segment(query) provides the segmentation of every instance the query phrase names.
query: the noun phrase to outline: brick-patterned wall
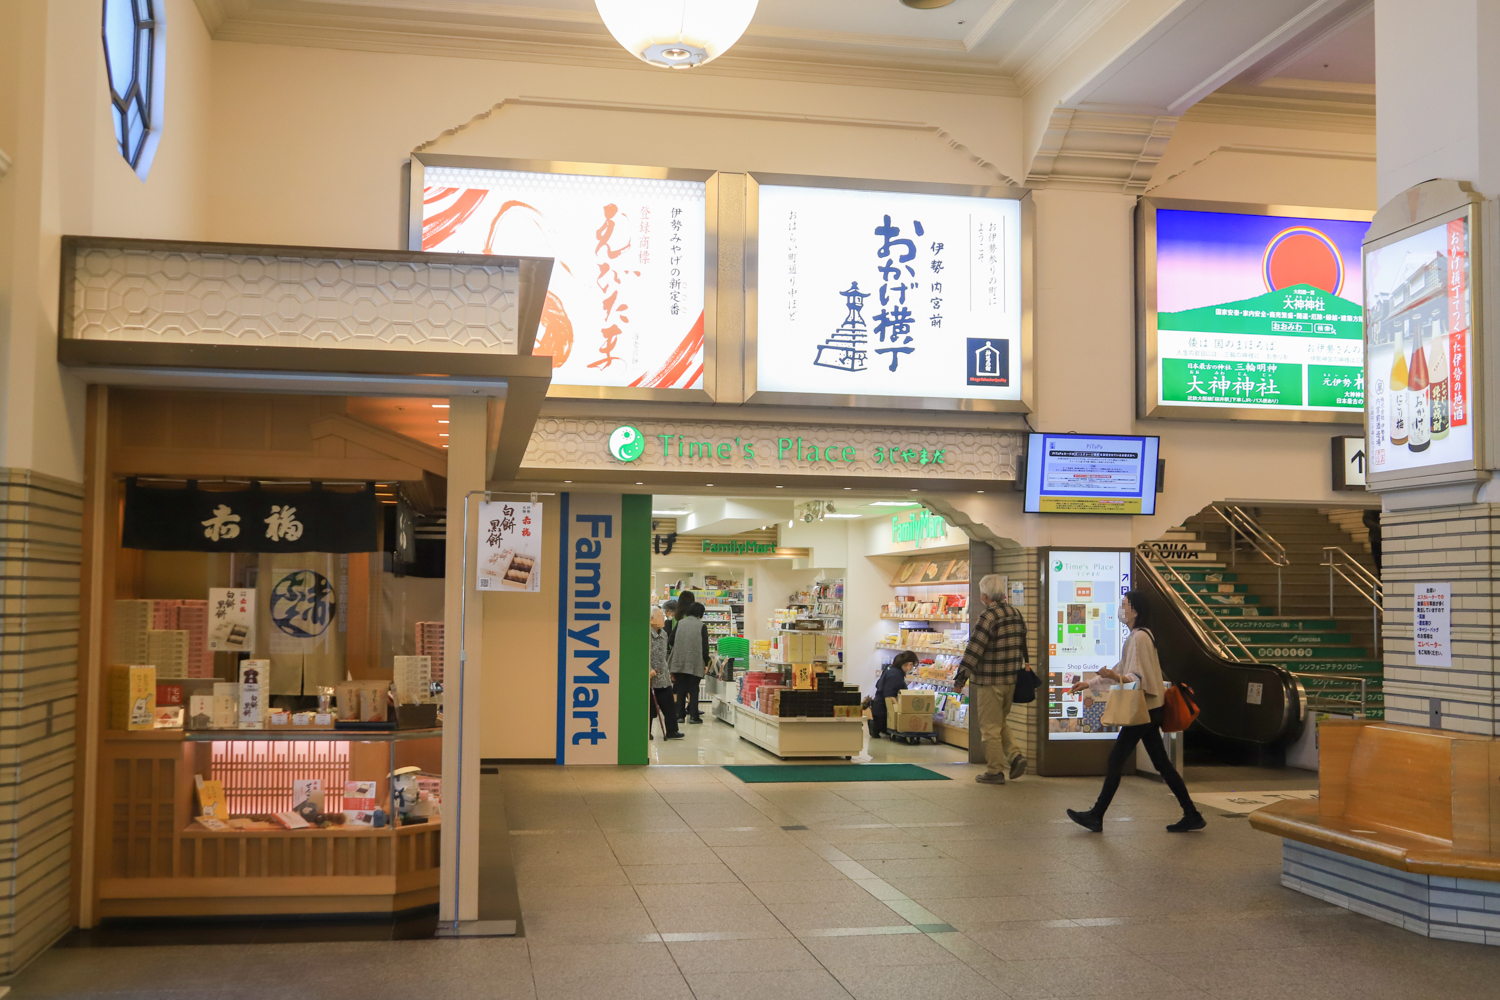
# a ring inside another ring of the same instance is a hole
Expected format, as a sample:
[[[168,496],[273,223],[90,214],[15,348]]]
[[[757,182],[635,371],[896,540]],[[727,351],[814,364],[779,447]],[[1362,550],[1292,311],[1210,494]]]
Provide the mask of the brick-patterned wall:
[[[1024,605],[1020,608],[1027,622],[1030,645],[1030,663],[1039,670],[1041,633],[1039,627],[1040,594],[1038,588],[1038,560],[1036,548],[996,549],[994,556],[994,572],[1008,577],[1010,584],[1022,583],[1025,588]],[[1038,701],[1013,707],[1009,717],[1009,723],[1019,739],[1025,753],[1034,766],[1037,760],[1036,743],[1036,708],[1045,697],[1045,691],[1039,691]]]
[[[1496,645],[1494,623],[1500,556],[1500,504],[1470,504],[1403,512],[1385,512],[1382,517],[1383,562],[1382,575],[1385,588],[1384,651],[1386,721],[1425,727],[1429,725],[1429,700],[1441,699],[1441,729],[1491,736],[1500,735],[1497,723]],[[1448,668],[1419,668],[1414,664],[1413,627],[1414,584],[1446,581],[1452,584],[1453,606],[1451,610],[1452,665]]]
[[[0,974],[11,973],[70,928],[69,868],[72,831],[83,489],[79,485],[23,470],[0,469],[0,695],[0,889]]]

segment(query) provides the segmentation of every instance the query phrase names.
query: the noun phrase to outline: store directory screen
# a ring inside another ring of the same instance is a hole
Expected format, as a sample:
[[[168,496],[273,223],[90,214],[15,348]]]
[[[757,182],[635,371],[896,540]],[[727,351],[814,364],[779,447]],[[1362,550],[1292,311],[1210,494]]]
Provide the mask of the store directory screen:
[[[1158,437],[1035,433],[1029,436],[1027,458],[1025,512],[1035,513],[1154,514],[1159,443]]]
[[[1051,551],[1043,568],[1048,652],[1048,740],[1113,739],[1119,729],[1101,724],[1108,689],[1075,693],[1070,690],[1075,681],[1093,679],[1101,667],[1113,667],[1119,662],[1127,631],[1117,616],[1120,599],[1131,586],[1131,553],[1127,551]]]

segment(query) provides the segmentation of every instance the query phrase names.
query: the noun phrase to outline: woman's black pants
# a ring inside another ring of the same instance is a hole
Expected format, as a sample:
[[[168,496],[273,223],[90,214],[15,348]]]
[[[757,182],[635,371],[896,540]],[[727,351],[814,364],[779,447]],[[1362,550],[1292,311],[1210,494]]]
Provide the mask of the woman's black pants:
[[[1197,810],[1190,797],[1184,781],[1173,765],[1166,752],[1161,733],[1163,709],[1157,708],[1149,712],[1150,722],[1146,724],[1122,727],[1108,757],[1106,778],[1098,798],[1091,812],[1102,819],[1118,788],[1125,764],[1130,760],[1138,744],[1144,741],[1150,760],[1178,801],[1186,815],[1194,815]]]

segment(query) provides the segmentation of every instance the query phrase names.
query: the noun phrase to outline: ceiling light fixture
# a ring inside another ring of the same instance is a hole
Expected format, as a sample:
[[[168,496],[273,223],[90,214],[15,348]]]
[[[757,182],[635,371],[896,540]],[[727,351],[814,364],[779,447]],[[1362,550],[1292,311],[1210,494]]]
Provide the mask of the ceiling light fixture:
[[[888,507],[906,507],[916,505],[916,502],[906,501],[873,501],[865,506]]]
[[[756,11],[758,0],[595,0],[596,8],[607,29],[626,51],[653,66],[674,69],[690,69],[711,62],[737,42],[749,25]]]
[[[432,408],[450,408],[452,404],[433,403],[435,404],[431,404]]]
[[[911,8],[920,9],[934,9],[947,6],[954,2],[954,0],[901,0],[902,4]]]

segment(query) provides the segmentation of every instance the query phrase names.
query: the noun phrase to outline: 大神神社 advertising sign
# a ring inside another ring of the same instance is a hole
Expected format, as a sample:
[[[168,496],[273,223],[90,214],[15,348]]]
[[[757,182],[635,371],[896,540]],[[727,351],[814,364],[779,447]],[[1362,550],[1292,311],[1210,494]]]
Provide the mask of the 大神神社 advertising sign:
[[[372,483],[354,493],[325,489],[314,483],[312,489],[293,492],[257,488],[229,491],[202,490],[190,481],[185,489],[144,487],[132,480],[126,484],[122,542],[125,548],[176,551],[226,552],[306,552],[349,553],[377,551],[380,508]]]
[[[1018,401],[1022,399],[1022,336],[1021,201],[1009,199],[761,183],[758,187],[757,241],[756,392],[891,397],[921,397]]]
[[[706,185],[704,181],[426,165],[423,174],[421,250],[438,252],[549,257],[555,260],[533,354],[552,356],[553,385],[645,389],[702,389],[704,381],[704,289]]]
[[[1144,247],[1148,257],[1154,254],[1154,299],[1145,304],[1155,314],[1154,391],[1145,401],[1148,411],[1193,411],[1196,420],[1235,408],[1291,421],[1308,412],[1360,414],[1365,402],[1360,244],[1370,224],[1358,220],[1154,207],[1154,243]]]

